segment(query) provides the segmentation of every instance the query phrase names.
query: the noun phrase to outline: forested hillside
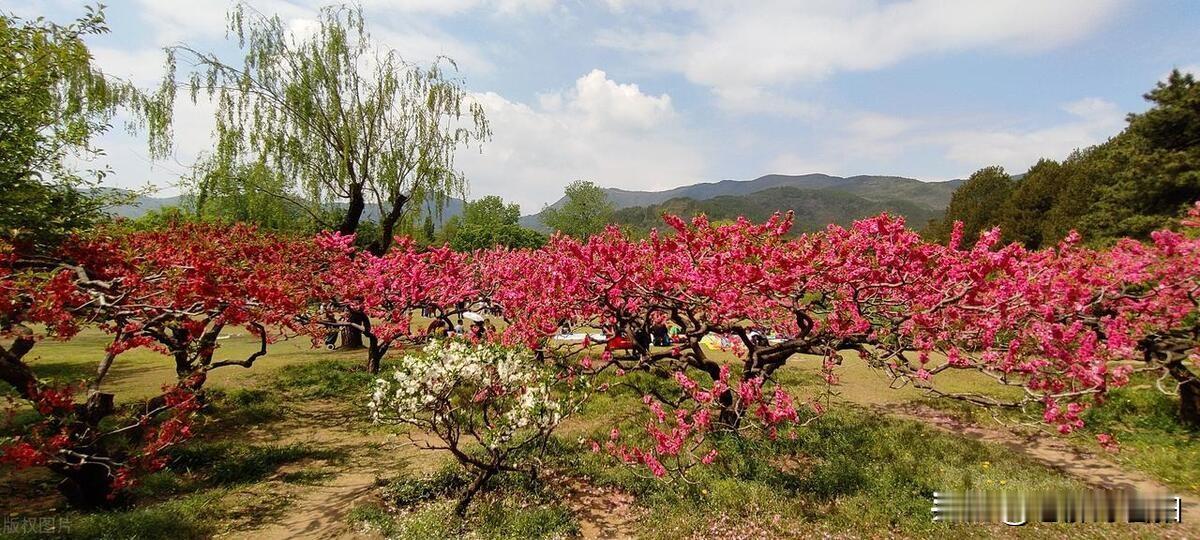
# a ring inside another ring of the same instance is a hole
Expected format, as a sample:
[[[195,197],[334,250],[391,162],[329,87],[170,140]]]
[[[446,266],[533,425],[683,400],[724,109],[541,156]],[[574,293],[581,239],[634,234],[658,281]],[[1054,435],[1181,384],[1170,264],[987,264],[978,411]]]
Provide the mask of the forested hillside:
[[[768,219],[773,213],[791,211],[795,212],[795,232],[819,231],[829,224],[848,225],[855,220],[885,212],[906,217],[909,222],[919,225],[940,216],[940,209],[897,198],[884,198],[874,200],[836,189],[803,189],[792,187],[778,187],[738,196],[720,196],[709,199],[675,198],[660,204],[619,209],[613,215],[614,222],[628,227],[635,232],[644,232],[656,227],[661,228],[663,213],[690,217],[702,213],[714,220],[733,220],[742,215],[755,222]]]

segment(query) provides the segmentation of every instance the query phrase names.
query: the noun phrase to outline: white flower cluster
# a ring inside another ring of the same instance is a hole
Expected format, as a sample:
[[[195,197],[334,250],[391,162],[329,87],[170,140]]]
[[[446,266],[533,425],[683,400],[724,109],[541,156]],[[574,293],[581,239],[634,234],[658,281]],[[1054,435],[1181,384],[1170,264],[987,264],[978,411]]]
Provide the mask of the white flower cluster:
[[[539,364],[526,352],[489,345],[477,345],[456,341],[432,342],[420,353],[403,356],[392,376],[377,379],[369,408],[373,419],[378,422],[393,420],[406,423],[436,428],[471,426],[489,447],[497,448],[513,441],[518,432],[528,428],[538,431],[550,431],[563,419],[563,406],[551,392],[557,378],[554,373]]]

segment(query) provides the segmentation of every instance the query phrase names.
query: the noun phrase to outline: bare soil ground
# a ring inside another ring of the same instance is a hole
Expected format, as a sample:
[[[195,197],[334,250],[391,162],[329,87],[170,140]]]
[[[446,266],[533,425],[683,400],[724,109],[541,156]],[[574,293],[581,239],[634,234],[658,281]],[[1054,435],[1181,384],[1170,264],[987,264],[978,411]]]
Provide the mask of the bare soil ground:
[[[330,475],[315,485],[281,485],[286,492],[277,495],[289,498],[289,504],[281,514],[253,528],[232,533],[225,537],[261,540],[348,538],[353,539],[372,539],[380,537],[377,533],[355,530],[349,526],[347,515],[356,505],[379,501],[377,491],[381,481],[405,469],[421,472],[434,470],[446,454],[415,448],[409,435],[387,436],[372,432],[362,424],[363,414],[332,402],[300,403],[285,420],[267,427],[253,429],[248,435],[253,442],[281,444],[302,443],[319,448],[343,452],[348,457],[344,462],[319,464],[319,470]],[[631,495],[613,489],[594,486],[579,477],[551,476],[546,479],[578,517],[583,539],[606,539],[633,538],[635,521],[642,515]],[[295,466],[280,470],[280,475],[299,472]],[[415,433],[410,435],[419,440],[427,435]]]
[[[371,432],[362,422],[363,414],[332,402],[300,402],[284,421],[251,431],[248,435],[254,442],[283,444],[302,443],[316,448],[339,451],[346,456],[345,461],[319,464],[318,471],[329,476],[311,485],[285,485],[288,492],[278,494],[291,499],[286,511],[279,517],[250,530],[239,531],[228,536],[234,538],[252,538],[256,540],[338,538],[377,538],[374,534],[350,529],[346,516],[356,504],[377,500],[376,489],[380,481],[404,469],[429,470],[436,466],[439,457],[435,453],[416,450],[405,436],[386,436]],[[278,474],[296,473],[295,468],[286,468]]]
[[[594,486],[582,478],[558,476],[550,479],[550,483],[555,490],[562,493],[564,503],[573,511],[580,524],[580,536],[586,540],[601,540],[631,538],[635,537],[636,523],[640,518],[644,517],[645,511],[637,506],[633,496],[612,488]]]

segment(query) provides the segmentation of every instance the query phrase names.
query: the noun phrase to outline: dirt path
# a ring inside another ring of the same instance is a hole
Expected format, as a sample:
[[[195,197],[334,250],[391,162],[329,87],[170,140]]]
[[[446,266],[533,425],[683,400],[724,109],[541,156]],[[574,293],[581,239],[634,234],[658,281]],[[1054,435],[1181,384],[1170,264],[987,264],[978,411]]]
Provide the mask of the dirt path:
[[[407,437],[386,437],[363,430],[362,417],[346,411],[343,405],[325,402],[303,403],[281,423],[254,429],[246,435],[254,442],[276,444],[304,443],[318,448],[341,451],[347,456],[344,462],[326,465],[323,470],[332,470],[332,476],[314,485],[286,486],[287,493],[279,493],[292,499],[280,517],[251,530],[238,531],[226,537],[259,540],[350,538],[355,539],[376,539],[379,535],[351,529],[346,516],[358,504],[379,501],[375,491],[379,481],[407,468],[422,470],[435,468],[442,457],[433,452],[417,449]],[[640,517],[633,496],[612,489],[596,487],[578,478],[554,476],[547,478],[562,495],[563,501],[576,515],[580,523],[582,539],[589,540],[633,538],[635,521]],[[284,474],[298,471],[285,468],[279,472]]]
[[[247,436],[255,442],[277,444],[303,443],[317,448],[340,451],[346,460],[325,465],[320,469],[333,475],[313,485],[288,485],[280,495],[291,499],[281,517],[252,530],[239,531],[227,537],[260,540],[348,538],[378,538],[378,536],[349,528],[347,515],[357,504],[378,500],[375,489],[380,479],[389,478],[407,467],[422,469],[436,465],[437,455],[415,449],[405,437],[390,437],[365,431],[362,421],[363,416],[336,404],[324,402],[308,402],[302,404],[282,422],[252,430]],[[284,469],[279,472],[283,474],[297,471]]]
[[[1182,493],[1137,471],[1129,471],[1095,454],[1076,447],[1063,439],[1040,433],[1021,434],[1005,429],[988,428],[965,422],[932,408],[924,406],[914,406],[900,412],[890,408],[886,412],[894,416],[920,422],[943,431],[985,442],[1002,445],[1014,451],[1028,456],[1045,466],[1069,475],[1090,486],[1098,488],[1116,488],[1123,487],[1145,492],[1159,491],[1170,493],[1177,493],[1183,497],[1183,522],[1195,531],[1200,520],[1200,506],[1194,494]]]
[[[556,488],[563,493],[563,503],[572,510],[580,524],[580,535],[585,540],[601,540],[635,538],[635,523],[642,517],[643,511],[638,508],[632,495],[614,489],[594,486],[583,479],[575,477],[553,476],[547,480]]]

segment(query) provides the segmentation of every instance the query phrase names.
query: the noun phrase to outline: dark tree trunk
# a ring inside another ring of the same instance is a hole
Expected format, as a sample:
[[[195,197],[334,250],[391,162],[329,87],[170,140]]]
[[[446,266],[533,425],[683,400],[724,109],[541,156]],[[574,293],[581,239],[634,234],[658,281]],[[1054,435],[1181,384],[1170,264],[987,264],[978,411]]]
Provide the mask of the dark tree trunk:
[[[1176,344],[1176,349],[1165,354],[1171,359],[1164,364],[1167,373],[1178,383],[1178,393],[1180,401],[1179,412],[1181,423],[1195,428],[1200,428],[1200,378],[1188,366],[1184,364],[1183,355],[1194,341],[1186,341],[1182,344]],[[1172,359],[1171,352],[1178,353]]]
[[[73,468],[64,468],[57,471],[65,477],[58,485],[59,491],[73,508],[80,509],[91,509],[112,507],[120,503],[113,489],[113,479],[108,468],[102,465],[92,463]]]
[[[1180,400],[1180,407],[1179,409],[1180,419],[1183,424],[1196,428],[1200,428],[1200,379],[1193,378],[1180,384],[1178,388]]]
[[[372,348],[369,354],[368,359],[367,371],[372,374],[379,374],[381,367],[381,359],[382,355]]]
[[[364,348],[363,334],[357,328],[349,327],[344,327],[342,331],[342,349],[354,350]],[[359,325],[363,324],[365,320],[365,316],[354,312],[348,313],[348,322]]]
[[[484,486],[489,479],[495,474],[495,470],[485,470],[480,472],[472,483],[468,488],[463,497],[455,507],[455,514],[461,518],[465,516],[468,508],[474,497]]]
[[[32,345],[24,346],[33,341],[19,341],[13,347],[14,351],[4,351],[0,358],[0,379],[9,384],[25,399],[34,399],[34,392],[40,387],[40,382],[35,374],[29,366],[19,359],[25,353],[21,350],[18,356],[18,348],[26,350]]]
[[[361,184],[355,184],[351,186],[347,209],[342,222],[337,231],[343,235],[347,235],[356,233],[363,213],[365,208],[365,200]]]
[[[375,256],[381,256],[387,252],[392,243],[395,232],[395,226],[399,219],[403,214],[408,197],[401,194],[394,194],[391,208],[387,214],[381,217],[381,234],[377,241],[371,245],[370,250]]]
[[[342,349],[352,350],[365,348],[364,347],[362,335],[357,329],[346,327],[341,332]]]
[[[734,389],[727,389],[716,397],[720,407],[717,422],[721,425],[733,429],[734,434],[739,426],[742,413],[740,405],[734,400]],[[692,353],[692,366],[706,373],[713,382],[720,379],[721,364],[707,358],[700,343],[699,338],[692,336],[690,346]]]
[[[177,327],[172,330],[172,336],[173,342],[167,346],[172,349],[172,353],[175,363],[176,372],[178,378],[182,378],[186,377],[192,372],[189,351],[184,344],[188,342],[189,338],[189,331],[181,327]]]

